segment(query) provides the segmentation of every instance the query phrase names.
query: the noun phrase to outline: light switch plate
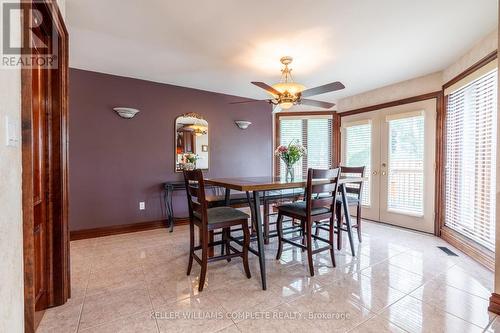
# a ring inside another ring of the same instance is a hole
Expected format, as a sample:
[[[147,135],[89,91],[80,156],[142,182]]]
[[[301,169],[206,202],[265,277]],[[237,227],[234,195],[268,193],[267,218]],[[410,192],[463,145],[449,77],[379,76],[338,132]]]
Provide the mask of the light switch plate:
[[[141,210],[145,210],[145,202],[141,201],[140,203],[139,201],[139,209]]]
[[[10,116],[5,116],[6,142],[6,146],[13,147],[18,147],[20,143],[19,126],[19,122],[18,118]]]

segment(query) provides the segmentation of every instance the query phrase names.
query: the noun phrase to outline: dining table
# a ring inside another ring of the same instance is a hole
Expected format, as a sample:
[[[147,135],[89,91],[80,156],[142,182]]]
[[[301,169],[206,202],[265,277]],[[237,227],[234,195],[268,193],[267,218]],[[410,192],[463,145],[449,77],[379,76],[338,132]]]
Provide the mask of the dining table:
[[[245,192],[251,211],[252,220],[255,230],[257,241],[257,250],[250,248],[250,252],[258,256],[261,275],[261,282],[263,291],[267,289],[265,260],[264,241],[263,235],[264,231],[263,220],[260,207],[262,195],[269,191],[274,191],[301,188],[305,188],[307,184],[307,179],[303,178],[291,179],[283,177],[265,176],[267,177],[246,177],[224,178],[210,178],[205,180],[205,184],[221,187],[225,189],[225,200],[228,206],[230,202],[231,190]],[[366,179],[362,177],[339,177],[338,184],[347,230],[351,230],[351,219],[348,206],[347,197],[346,184],[353,183],[361,183]],[[348,231],[348,236],[352,255],[355,256],[355,248],[352,233]],[[330,181],[325,179],[314,179],[312,185],[326,183]]]

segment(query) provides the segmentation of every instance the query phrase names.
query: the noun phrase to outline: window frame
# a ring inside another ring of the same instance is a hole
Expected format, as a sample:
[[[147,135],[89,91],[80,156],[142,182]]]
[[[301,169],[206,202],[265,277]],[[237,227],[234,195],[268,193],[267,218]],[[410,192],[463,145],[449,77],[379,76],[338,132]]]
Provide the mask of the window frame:
[[[281,118],[292,117],[296,117],[305,119],[309,116],[331,116],[332,120],[332,132],[330,144],[331,146],[331,163],[332,167],[337,167],[340,162],[340,150],[338,149],[340,145],[340,115],[335,111],[297,111],[295,112],[276,112],[274,118],[275,123],[273,149],[273,173],[275,177],[280,177],[280,163],[279,158],[274,156],[274,151],[280,143],[280,122]]]

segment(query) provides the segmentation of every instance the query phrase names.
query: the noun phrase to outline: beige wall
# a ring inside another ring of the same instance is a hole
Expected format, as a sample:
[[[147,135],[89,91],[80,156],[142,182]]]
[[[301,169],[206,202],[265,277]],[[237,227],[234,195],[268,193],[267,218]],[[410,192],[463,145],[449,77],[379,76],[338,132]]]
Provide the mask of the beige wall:
[[[337,111],[342,112],[364,107],[375,105],[390,101],[398,100],[431,92],[441,90],[442,86],[442,73],[439,72],[421,77],[412,79],[394,84],[353,96],[344,98],[338,101],[337,106]]]
[[[21,191],[21,148],[19,143],[16,147],[6,147],[6,117],[18,122],[16,130],[20,137],[20,69],[0,69],[0,213],[0,325],[0,332],[24,332],[23,287],[22,226]],[[0,35],[3,29],[0,24]]]
[[[337,106],[338,113],[364,107],[402,99],[436,91],[441,90],[443,84],[462,72],[484,57],[488,54],[496,50],[498,45],[498,29],[490,33],[482,39],[454,63],[442,71],[390,85],[360,94],[344,98],[338,101]]]
[[[447,68],[443,72],[443,83],[448,82],[466,69],[473,65],[478,61],[497,49],[498,43],[498,30],[495,30],[476,43],[467,53],[462,56],[453,64]]]

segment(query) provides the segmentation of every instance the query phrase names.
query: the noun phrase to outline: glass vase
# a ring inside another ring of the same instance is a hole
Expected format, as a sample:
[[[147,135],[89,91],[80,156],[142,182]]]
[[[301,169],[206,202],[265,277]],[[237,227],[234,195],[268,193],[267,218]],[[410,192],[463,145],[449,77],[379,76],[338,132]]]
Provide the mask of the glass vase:
[[[294,178],[294,170],[293,165],[286,165],[286,180],[293,180]]]

